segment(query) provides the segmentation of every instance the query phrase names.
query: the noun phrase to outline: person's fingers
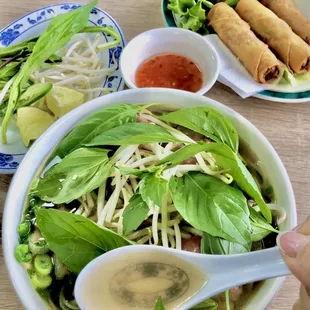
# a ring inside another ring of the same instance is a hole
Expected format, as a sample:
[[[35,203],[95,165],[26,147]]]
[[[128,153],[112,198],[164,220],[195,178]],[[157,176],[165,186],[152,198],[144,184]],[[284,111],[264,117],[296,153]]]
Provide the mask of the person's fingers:
[[[294,228],[292,232],[284,233],[279,235],[277,239],[277,243],[281,250],[282,255],[288,267],[291,271],[298,279],[301,283],[299,294],[299,298],[295,304],[292,310],[310,310],[310,241],[310,215],[306,221],[300,224]]]
[[[300,233],[306,235],[310,235],[310,217],[309,215],[305,222],[302,223],[297,226],[294,230],[295,230]]]
[[[288,267],[291,271],[296,277],[305,287],[310,297],[310,235],[304,235],[294,231],[290,232],[287,232],[278,236],[277,242],[281,250],[283,258]]]
[[[304,286],[302,285],[301,285],[299,293],[299,298],[295,304],[294,305],[293,310],[310,310],[310,298]]]

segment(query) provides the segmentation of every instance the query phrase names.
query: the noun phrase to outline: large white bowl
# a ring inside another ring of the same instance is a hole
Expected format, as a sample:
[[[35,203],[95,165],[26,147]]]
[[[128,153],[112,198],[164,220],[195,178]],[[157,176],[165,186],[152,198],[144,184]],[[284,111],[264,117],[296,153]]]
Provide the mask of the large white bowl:
[[[287,210],[287,220],[281,225],[281,230],[291,230],[296,224],[296,207],[292,187],[285,169],[279,157],[271,145],[258,129],[240,115],[229,108],[211,99],[187,92],[169,89],[144,89],[127,90],[98,98],[76,109],[60,119],[38,139],[28,152],[13,178],[6,200],[3,223],[3,244],[5,260],[11,280],[19,297],[27,310],[41,310],[46,309],[43,303],[31,285],[23,268],[14,259],[14,249],[18,242],[18,236],[16,231],[24,206],[30,182],[35,175],[45,162],[59,141],[81,120],[91,114],[105,107],[121,103],[142,104],[157,102],[168,104],[178,104],[182,107],[190,107],[204,105],[215,108],[230,119],[241,137],[249,144],[251,149],[255,152],[265,168],[273,188],[277,202]],[[265,282],[257,293],[244,309],[250,310],[262,310],[267,307],[279,289],[284,279],[276,278]]]

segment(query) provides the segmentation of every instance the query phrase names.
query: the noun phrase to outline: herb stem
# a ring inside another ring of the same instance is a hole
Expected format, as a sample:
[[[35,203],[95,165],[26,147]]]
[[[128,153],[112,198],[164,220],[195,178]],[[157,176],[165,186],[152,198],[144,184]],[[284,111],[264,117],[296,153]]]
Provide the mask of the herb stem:
[[[226,309],[226,310],[230,310],[230,301],[229,290],[226,290],[225,293]]]
[[[207,7],[210,9],[213,8],[214,4],[208,1],[204,0],[201,2]]]

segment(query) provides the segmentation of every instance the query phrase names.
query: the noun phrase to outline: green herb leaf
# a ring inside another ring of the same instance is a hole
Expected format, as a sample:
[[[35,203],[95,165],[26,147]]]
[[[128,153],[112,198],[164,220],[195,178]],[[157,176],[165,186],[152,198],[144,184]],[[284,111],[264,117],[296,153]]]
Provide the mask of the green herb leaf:
[[[98,135],[108,130],[121,125],[125,123],[134,123],[136,120],[136,115],[140,108],[138,106],[126,104],[120,104],[118,105],[112,106],[102,110],[92,115],[75,127],[62,141],[59,145],[54,154],[60,156],[61,158],[82,145],[90,142],[94,138]]]
[[[139,177],[142,178],[147,175],[151,173],[155,173],[159,171],[162,171],[163,168],[161,167],[157,167],[157,166],[149,168],[141,169],[137,169],[124,166],[115,166],[120,172],[123,175],[134,175]]]
[[[16,44],[11,45],[7,47],[1,47],[0,50],[0,58],[2,58],[17,55],[21,52],[27,50],[29,50],[29,46],[31,51],[33,47],[33,43],[37,41],[38,40],[38,36],[37,36],[21,42]]]
[[[153,203],[158,206],[162,208],[162,201],[164,196],[166,195],[168,187],[168,181],[162,178],[155,173],[151,174],[149,174],[143,178],[141,182],[140,181],[139,191],[143,199],[149,206]]]
[[[177,210],[187,222],[197,229],[208,233],[214,236],[220,237],[232,242],[236,242],[242,245],[250,251],[251,243],[249,213],[246,200],[241,191],[231,187],[219,180],[215,178],[199,172],[189,172],[180,178],[172,177],[169,182],[170,192],[175,206]]]
[[[192,15],[193,16],[197,17],[201,22],[204,22],[206,19],[206,12],[202,7],[203,0],[198,0],[197,3],[188,10]]]
[[[266,237],[267,236],[272,232],[279,233],[279,231],[275,229],[268,223],[266,221],[254,208],[250,207],[249,206],[251,229],[252,229],[251,236],[252,241],[259,241]]]
[[[135,194],[130,198],[129,203],[126,207],[122,215],[123,219],[122,223],[123,225],[123,235],[125,236],[130,232],[137,229],[145,219],[146,218],[149,211],[149,207],[148,206],[139,194]]]
[[[239,145],[239,138],[237,132],[229,120],[217,111],[214,109],[206,107],[197,107],[193,108],[182,109],[162,116],[161,115],[160,119],[169,122],[185,127],[208,137],[217,142],[221,142],[229,146],[233,151],[237,152]]]
[[[97,1],[94,1],[89,4],[81,7],[71,12],[54,17],[51,21],[48,27],[40,36],[33,49],[32,53],[16,76],[10,91],[10,96],[7,110],[2,125],[2,139],[3,143],[7,143],[6,135],[9,122],[13,113],[14,113],[22,88],[28,80],[33,71],[41,67],[41,66],[48,58],[69,41],[72,36],[82,30],[88,23],[89,15]]]
[[[58,259],[64,263],[71,271],[77,274],[91,261],[100,255],[116,248],[132,244],[132,243],[108,229],[103,227],[101,228],[92,221],[84,217],[67,212],[53,209],[41,209],[36,212],[37,224],[50,249],[54,252]]]
[[[24,61],[14,61],[9,63],[0,69],[0,80],[5,80],[7,81],[19,71],[22,63]]]
[[[116,40],[113,41],[98,45],[97,48],[97,49],[101,50],[109,48],[111,48],[118,45],[121,41],[122,39],[118,31],[111,26],[105,26],[107,27],[101,26],[89,26],[85,28],[84,28],[82,32],[85,33],[101,32],[111,36]]]
[[[67,156],[59,163],[46,172],[43,178],[37,180],[36,184],[32,190],[32,194],[42,199],[42,200],[52,202],[57,204],[62,203],[68,203],[97,188],[102,184],[109,175],[111,167],[108,156],[107,157],[108,151],[101,149],[93,149],[81,148],[71,153]]]
[[[229,170],[228,172],[234,179],[240,188],[256,201],[263,215],[269,223],[272,221],[271,211],[267,206],[259,190],[255,181],[250,173],[239,157],[238,154],[233,152],[227,145],[219,143],[199,143],[188,145],[167,156],[160,161],[157,165],[167,164],[167,168],[174,166],[183,161],[203,151],[211,152],[216,161],[217,165],[222,168]]]
[[[161,142],[163,143],[170,142],[181,142],[177,138],[173,137],[168,131],[156,125],[149,124],[145,123],[127,123],[111,129],[101,133],[89,142],[84,145],[89,146],[93,146],[116,145],[124,145],[141,144]]]
[[[216,310],[218,309],[218,305],[214,300],[210,299],[206,300],[195,306],[190,309],[191,310]]]
[[[244,191],[251,197],[253,198],[258,205],[262,213],[268,222],[272,222],[272,217],[270,209],[267,206],[265,202],[255,181],[250,173],[237,154],[232,152],[229,148],[223,148],[218,152],[213,154],[214,157],[218,166],[222,167],[224,169],[230,169],[228,173],[232,175],[239,187]]]
[[[199,18],[188,11],[186,15],[183,15],[180,19],[180,26],[181,28],[191,30],[195,32],[198,32],[203,25]]]
[[[215,237],[205,232],[203,232],[203,234],[201,242],[201,253],[207,254],[218,255],[222,255],[237,254],[249,252],[249,250],[242,245],[238,243],[234,242],[231,242],[224,239],[223,238]]]
[[[165,310],[165,308],[161,297],[158,297],[154,310]]]
[[[42,98],[49,92],[50,92],[53,86],[51,83],[37,83],[28,87],[25,91],[19,98],[17,105],[17,108],[25,107],[28,106]]]
[[[188,9],[195,5],[195,0],[169,0],[168,9],[175,13],[176,14],[181,16],[185,14],[186,14]]]

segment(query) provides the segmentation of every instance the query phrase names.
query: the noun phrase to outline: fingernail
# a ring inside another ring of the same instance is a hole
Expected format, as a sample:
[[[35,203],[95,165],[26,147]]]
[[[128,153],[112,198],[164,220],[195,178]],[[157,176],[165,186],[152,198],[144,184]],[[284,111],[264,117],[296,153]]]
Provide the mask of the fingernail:
[[[278,235],[277,240],[277,244],[280,248],[283,253],[288,256],[292,258],[296,258],[298,253],[306,244],[310,242],[309,237],[298,233],[294,231],[290,231],[292,232],[285,232]]]

